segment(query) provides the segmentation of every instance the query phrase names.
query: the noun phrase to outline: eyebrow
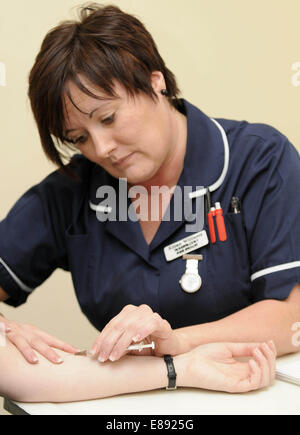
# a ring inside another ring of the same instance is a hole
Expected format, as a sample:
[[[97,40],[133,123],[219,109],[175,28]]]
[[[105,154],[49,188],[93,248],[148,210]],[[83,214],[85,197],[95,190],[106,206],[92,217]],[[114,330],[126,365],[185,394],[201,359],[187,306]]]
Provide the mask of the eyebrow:
[[[106,105],[111,101],[107,101],[109,102],[105,102],[103,105],[96,108],[91,112],[89,113],[90,114],[86,113],[89,117],[89,119],[91,119],[94,113],[105,106]],[[81,128],[75,128],[73,129],[69,129],[65,131],[65,135],[69,134],[69,133],[77,130]]]
[[[91,119],[93,115],[96,111],[100,109],[100,107],[99,107],[95,109],[89,114],[89,118]]]

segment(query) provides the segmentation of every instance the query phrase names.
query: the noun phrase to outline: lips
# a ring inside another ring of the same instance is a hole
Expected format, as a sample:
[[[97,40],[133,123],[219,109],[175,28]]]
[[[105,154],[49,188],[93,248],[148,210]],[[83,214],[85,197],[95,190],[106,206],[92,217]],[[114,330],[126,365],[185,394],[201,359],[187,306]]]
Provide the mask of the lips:
[[[115,162],[111,163],[114,165],[112,166],[118,166],[118,167],[122,166],[126,164],[130,158],[134,153],[131,153],[126,156],[120,159]]]

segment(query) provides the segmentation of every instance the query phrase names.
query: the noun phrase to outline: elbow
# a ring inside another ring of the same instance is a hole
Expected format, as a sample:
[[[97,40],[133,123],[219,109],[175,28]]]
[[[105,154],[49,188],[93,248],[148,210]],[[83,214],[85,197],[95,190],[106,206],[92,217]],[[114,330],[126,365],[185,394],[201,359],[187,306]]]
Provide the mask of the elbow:
[[[0,387],[0,395],[9,399],[17,402],[28,403],[33,403],[49,401],[49,393],[45,391],[39,390],[36,386],[34,381],[29,379],[27,380],[23,374],[17,371],[7,370],[5,374],[5,379],[2,378],[2,374],[1,372]]]
[[[22,402],[31,402],[34,397],[34,386],[28,368],[30,371],[30,364],[25,361],[25,360],[18,350],[7,340],[5,346],[0,347],[0,395],[15,401]]]
[[[3,366],[1,370],[0,381],[0,396],[19,402],[31,402],[31,396],[30,398],[31,392],[30,387],[27,383],[25,379],[21,377],[19,373],[12,367],[6,367],[3,371]]]

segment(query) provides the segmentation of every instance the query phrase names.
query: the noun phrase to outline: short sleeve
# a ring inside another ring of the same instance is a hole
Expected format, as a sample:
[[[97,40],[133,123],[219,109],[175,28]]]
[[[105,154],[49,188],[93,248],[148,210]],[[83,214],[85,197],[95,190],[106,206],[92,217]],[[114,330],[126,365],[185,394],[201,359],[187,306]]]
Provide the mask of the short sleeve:
[[[69,270],[65,240],[65,231],[70,222],[79,192],[78,187],[79,183],[72,180],[56,171],[39,184],[30,189],[17,201],[4,220],[0,222],[0,285],[10,297],[4,302],[15,307],[24,303],[32,292],[39,286],[58,268]]]
[[[256,143],[254,152],[249,162],[250,181],[245,192],[243,203],[244,218],[248,235],[249,253],[251,264],[251,283],[253,303],[264,299],[274,299],[283,300],[287,298],[295,285],[300,282],[300,167],[300,159],[297,151],[287,138],[271,127],[265,133],[266,137],[251,136],[248,140]]]

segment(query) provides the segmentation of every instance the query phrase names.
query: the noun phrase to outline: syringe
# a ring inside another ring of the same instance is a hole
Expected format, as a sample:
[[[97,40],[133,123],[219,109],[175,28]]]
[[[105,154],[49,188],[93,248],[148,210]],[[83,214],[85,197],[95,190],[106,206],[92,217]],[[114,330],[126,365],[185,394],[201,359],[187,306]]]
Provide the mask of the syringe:
[[[129,350],[139,350],[139,352],[146,348],[150,348],[155,349],[155,342],[154,344],[153,340],[151,344],[146,344],[145,346],[144,342],[139,343],[137,344],[131,345],[126,349]]]
[[[149,344],[144,344],[144,342],[141,342],[137,344],[131,345],[126,349],[128,350],[138,350],[140,353],[143,349],[148,348],[156,349],[155,348],[155,342],[151,341],[153,342]],[[85,350],[81,351],[80,351],[74,354],[76,356],[87,356],[91,357],[95,356],[89,351]]]

